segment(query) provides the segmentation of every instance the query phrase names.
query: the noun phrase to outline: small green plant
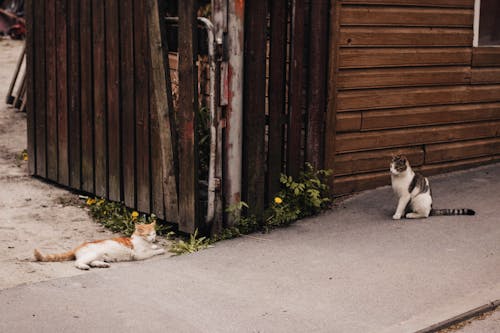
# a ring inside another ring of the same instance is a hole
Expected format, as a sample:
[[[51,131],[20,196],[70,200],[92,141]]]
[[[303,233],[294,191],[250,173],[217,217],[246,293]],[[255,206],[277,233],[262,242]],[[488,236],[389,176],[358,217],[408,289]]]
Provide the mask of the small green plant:
[[[231,217],[234,222],[233,226],[226,228],[219,234],[215,235],[211,238],[211,242],[216,242],[222,240],[235,238],[240,236],[244,234],[248,234],[255,231],[259,230],[260,226],[257,219],[255,215],[251,215],[247,216],[245,214],[249,207],[247,203],[241,201],[228,207],[226,211]]]
[[[196,229],[194,233],[190,235],[188,241],[181,240],[174,242],[168,252],[174,253],[175,255],[179,255],[187,253],[193,253],[209,247],[211,243],[207,237],[198,237],[198,229]]]
[[[277,195],[266,212],[265,227],[270,228],[287,225],[296,220],[302,218],[316,214],[327,207],[330,202],[329,193],[329,188],[326,182],[328,178],[333,172],[330,170],[315,170],[311,164],[306,163],[306,169],[300,173],[296,181],[293,177],[282,174],[280,178],[282,189]]]
[[[111,202],[101,198],[87,198],[86,203],[92,217],[99,223],[113,232],[119,232],[129,237],[135,231],[135,224],[147,224],[158,220],[154,214],[148,215],[144,214],[140,215],[137,211],[133,211],[127,208],[123,203]],[[170,230],[170,226],[163,224],[157,224],[156,230],[159,235],[167,235]]]

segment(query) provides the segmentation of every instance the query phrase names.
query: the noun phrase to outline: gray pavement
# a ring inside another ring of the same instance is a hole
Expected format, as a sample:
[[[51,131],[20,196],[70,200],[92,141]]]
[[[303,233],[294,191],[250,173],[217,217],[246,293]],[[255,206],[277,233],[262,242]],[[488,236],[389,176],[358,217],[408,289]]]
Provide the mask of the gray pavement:
[[[344,201],[326,214],[299,222],[288,228],[219,243],[213,248],[191,255],[137,262],[115,264],[109,269],[95,270],[89,274],[18,287],[0,291],[0,332],[364,332],[413,332],[500,298],[500,163],[470,171],[430,178],[436,208],[474,208],[477,216],[433,217],[426,220],[391,220],[396,202],[389,187],[365,192]],[[45,263],[42,265],[64,265],[72,263]]]

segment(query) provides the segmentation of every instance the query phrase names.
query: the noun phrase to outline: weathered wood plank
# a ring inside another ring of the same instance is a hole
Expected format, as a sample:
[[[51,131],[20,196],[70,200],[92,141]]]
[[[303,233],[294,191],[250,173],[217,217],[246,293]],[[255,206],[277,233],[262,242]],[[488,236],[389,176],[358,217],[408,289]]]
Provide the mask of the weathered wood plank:
[[[120,87],[121,103],[122,125],[121,129],[122,133],[123,185],[123,199],[126,205],[130,207],[135,207],[135,182],[135,117],[134,72],[134,27],[133,23],[134,11],[134,0],[121,0],[119,3],[120,7],[119,9],[121,18],[120,27]]]
[[[496,47],[479,47],[473,48],[472,55],[472,66],[480,67],[481,66],[490,66],[488,67],[496,66],[500,66],[500,48]]]
[[[243,174],[242,178],[243,188],[242,193],[243,199],[251,208],[251,212],[259,215],[264,211],[265,185],[265,133],[266,121],[265,117],[266,97],[266,44],[267,22],[267,3],[247,2],[245,9],[246,20],[244,24],[252,30],[245,37],[245,59],[244,72],[245,84],[244,94],[243,133],[243,161]]]
[[[107,188],[107,133],[106,96],[106,65],[105,52],[106,48],[104,31],[106,27],[104,2],[101,0],[92,0],[92,19],[93,67],[94,125],[94,163],[95,193],[99,196],[106,197],[108,193]]]
[[[388,5],[418,6],[443,7],[469,8],[474,8],[474,0],[343,0],[342,2],[345,4],[365,4]]]
[[[472,9],[456,9],[413,7],[393,7],[371,6],[346,5],[342,7],[341,20],[341,25],[395,26],[452,27],[471,27],[473,24],[474,14]]]
[[[500,67],[484,67],[482,68],[473,68],[472,71],[472,76],[471,83],[474,84],[496,84],[500,83]],[[500,58],[500,53],[499,56]]]
[[[340,68],[361,68],[392,67],[424,66],[455,65],[470,65],[472,56],[472,49],[466,47],[454,48],[412,48],[342,48],[340,51],[340,60],[339,64]]]
[[[344,47],[375,46],[406,46],[410,47],[429,46],[468,46],[472,45],[473,34],[472,29],[454,28],[398,28],[376,27],[342,27],[340,33],[340,45]]]
[[[336,119],[336,127],[335,127],[337,132],[350,132],[357,131],[361,130],[361,126],[362,122],[361,112],[346,112],[342,113],[338,113]]]
[[[82,90],[80,84],[80,75],[81,71],[80,66],[80,9],[81,2],[78,0],[70,0],[68,3],[69,13],[68,22],[69,32],[68,39],[69,43],[68,56],[68,65],[69,77],[68,81],[69,89],[69,148],[70,170],[70,187],[77,189],[81,189],[81,173],[82,169],[81,162],[81,124],[80,117],[81,107],[80,99]]]
[[[25,11],[26,27],[27,31],[26,36],[26,71],[27,75],[26,79],[27,91],[26,97],[22,102],[26,103],[27,121],[27,137],[28,143],[27,147],[28,159],[28,171],[30,175],[34,175],[36,172],[36,132],[35,91],[34,93],[35,85],[34,77],[35,69],[35,63],[36,59],[34,57],[35,53],[34,46],[35,33],[34,29],[35,25],[34,18],[34,0],[27,0],[25,3]]]
[[[34,86],[36,106],[36,137],[36,161],[36,175],[43,177],[47,177],[46,152],[46,147],[47,143],[46,136],[46,89],[45,48],[45,2],[33,1],[34,9],[34,82]]]
[[[305,78],[304,72],[305,58],[305,18],[308,14],[307,9],[307,5],[305,0],[295,0],[293,3],[292,22],[291,33],[293,37],[290,64],[290,83],[289,112],[287,140],[287,174],[296,177],[301,169],[303,165],[301,153],[302,141],[302,106],[304,103],[303,87]]]
[[[334,195],[338,196],[353,193],[359,192],[370,189],[390,184],[391,181],[389,172],[376,172],[366,174],[343,176],[335,177],[334,179],[332,191]]]
[[[69,186],[69,161],[68,144],[69,140],[68,125],[68,67],[67,58],[68,42],[67,38],[68,34],[67,18],[68,8],[68,4],[67,0],[56,0],[55,6],[56,10],[55,16],[56,18],[56,32],[57,82],[57,101],[58,147],[58,182],[63,185]]]
[[[280,1],[271,1],[270,5],[271,25],[269,71],[269,86],[272,87],[272,92],[269,96],[269,125],[268,150],[267,193],[270,198],[280,191],[280,175],[283,171],[283,165],[284,123],[286,100],[286,80],[287,36],[288,7],[286,2]]]
[[[179,112],[178,110],[179,146],[179,230],[190,233],[194,232],[199,223],[197,211],[197,206],[198,202],[197,198],[198,190],[197,182],[198,160],[197,154],[195,148],[197,146],[196,129],[196,120],[198,111],[197,90],[197,68],[196,64],[197,52],[197,30],[195,0],[187,0],[179,3],[179,61],[178,66],[179,88]]]
[[[494,137],[500,132],[500,121],[490,121],[467,124],[426,127],[410,129],[392,130],[377,131],[360,133],[345,133],[337,134],[337,152],[352,152],[364,150],[387,148],[395,147],[412,146],[423,144],[446,142]]]
[[[392,156],[400,154],[405,155],[409,160],[412,167],[421,166],[424,162],[424,151],[422,147],[414,147],[410,148],[406,148],[386,149],[366,152],[339,154],[336,158],[334,172],[335,176],[348,175],[378,171],[388,171]]]
[[[329,13],[328,15],[329,1],[325,0],[311,2],[310,17],[314,18],[310,22],[310,31],[309,62],[308,66],[309,72],[307,114],[307,123],[305,143],[305,160],[310,163],[317,169],[324,169],[324,130],[325,114],[327,102],[327,73],[329,49],[328,37]]]
[[[460,170],[466,169],[478,166],[496,162],[500,161],[500,155],[490,155],[492,156],[481,157],[450,162],[435,164],[430,164],[422,166],[418,170],[427,176],[444,173]]]
[[[388,108],[452,104],[482,102],[495,102],[500,100],[500,85],[478,85],[476,86],[434,87],[424,88],[404,88],[346,91],[340,92],[338,96],[338,111],[347,111]]]
[[[107,152],[108,156],[108,199],[115,201],[121,201],[121,144],[120,135],[121,131],[120,124],[120,92],[119,88],[120,72],[120,33],[119,29],[120,25],[119,7],[118,0],[107,0],[105,3],[106,25],[106,68],[107,112],[107,142],[108,148]]]
[[[355,175],[336,177],[333,188],[334,195],[343,195],[358,192],[369,189],[375,188],[381,186],[390,184],[390,177],[389,172],[376,172],[365,174]],[[427,176],[465,169],[490,163],[496,162],[500,160],[500,155],[492,155],[492,156],[476,158],[444,163],[425,165],[416,168],[416,170]]]
[[[134,37],[135,59],[135,108],[136,144],[136,174],[137,208],[141,211],[148,212],[151,208],[151,198],[150,159],[149,148],[150,150],[149,133],[149,73],[150,69],[149,54],[149,45],[147,21],[146,4],[142,1],[138,2],[136,1],[134,5]]]
[[[152,210],[160,217],[172,222],[178,221],[178,199],[174,156],[174,141],[172,133],[172,121],[170,116],[173,111],[172,96],[168,89],[170,84],[170,71],[167,42],[161,15],[164,11],[157,0],[148,0],[149,36],[151,63],[151,79],[152,101],[151,112],[152,176],[153,181]]]
[[[45,0],[45,39],[46,93],[46,130],[47,174],[47,178],[53,181],[57,181],[58,165],[57,167],[58,158],[57,153],[58,142],[57,109],[57,91],[56,42],[55,38],[56,36],[55,0]]]
[[[92,4],[91,0],[80,0],[80,55],[79,53],[81,70],[80,76],[81,88],[81,147],[81,176],[82,190],[90,193],[94,193],[94,136],[93,132],[94,122],[93,79],[92,75],[93,71],[92,62],[93,55],[92,44]]]
[[[337,122],[338,112],[338,89],[337,85],[338,77],[338,70],[340,62],[340,48],[339,44],[340,30],[340,19],[341,7],[342,5],[340,1],[336,1],[334,5],[330,6],[329,17],[330,22],[329,26],[329,52],[328,59],[327,96],[326,125],[325,123],[325,169],[333,170],[335,166],[336,150]],[[333,183],[334,177],[330,177],[327,184],[333,189]],[[362,121],[360,117],[358,121]]]
[[[450,66],[446,67],[410,68],[374,69],[354,70],[341,70],[338,77],[338,88],[343,89],[375,88],[397,86],[416,86],[465,84],[470,82],[471,75],[471,71],[470,67],[461,66],[453,67]]]
[[[363,112],[363,123],[362,130],[370,130],[433,125],[457,123],[500,119],[500,103],[483,103],[479,104],[451,105],[439,106],[435,106],[374,111],[367,111]],[[349,115],[350,113],[344,113]]]
[[[499,155],[500,153],[500,138],[494,138],[490,139],[485,139],[461,142],[427,145],[425,151],[425,159],[427,164],[432,163],[437,163],[470,158],[486,156]]]

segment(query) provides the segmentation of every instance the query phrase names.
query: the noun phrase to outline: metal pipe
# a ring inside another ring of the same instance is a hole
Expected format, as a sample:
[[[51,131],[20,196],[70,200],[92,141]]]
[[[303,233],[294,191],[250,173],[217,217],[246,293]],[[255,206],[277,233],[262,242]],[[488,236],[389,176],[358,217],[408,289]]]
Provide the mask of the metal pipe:
[[[208,197],[206,221],[209,225],[214,220],[215,214],[215,193],[217,189],[219,180],[216,176],[216,163],[218,150],[217,149],[219,137],[218,134],[218,123],[216,100],[217,68],[216,64],[215,29],[211,21],[203,17],[198,17],[197,19],[200,24],[204,26],[207,32],[208,40],[208,46],[210,81],[209,87],[210,93],[209,105],[210,119],[210,131],[211,135],[209,160],[208,181]],[[167,23],[175,24],[179,21],[178,17],[167,17],[166,20]]]
[[[216,105],[216,75],[217,67],[215,63],[215,35],[214,26],[211,21],[203,17],[199,17],[197,21],[204,25],[207,31],[208,41],[208,46],[210,81],[209,87],[210,91],[209,109],[210,113],[210,131],[211,135],[209,160],[208,181],[208,198],[206,222],[211,224],[215,216],[215,193],[217,185],[216,182],[215,167],[217,155],[217,140]]]

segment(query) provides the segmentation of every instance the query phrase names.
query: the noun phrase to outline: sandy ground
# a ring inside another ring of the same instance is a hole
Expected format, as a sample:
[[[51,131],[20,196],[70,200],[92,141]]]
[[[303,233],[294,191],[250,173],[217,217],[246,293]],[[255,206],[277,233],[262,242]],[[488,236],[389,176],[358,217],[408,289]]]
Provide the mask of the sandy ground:
[[[23,42],[0,39],[0,268],[0,290],[21,284],[80,274],[84,273],[74,268],[71,262],[59,263],[41,263],[33,262],[32,254],[35,247],[39,248],[45,252],[59,252],[73,247],[86,240],[107,238],[112,234],[92,221],[85,209],[78,207],[78,196],[67,191],[28,176],[27,162],[19,160],[19,155],[27,147],[26,126],[26,115],[8,107],[5,103],[5,98],[17,60],[22,49]]]

